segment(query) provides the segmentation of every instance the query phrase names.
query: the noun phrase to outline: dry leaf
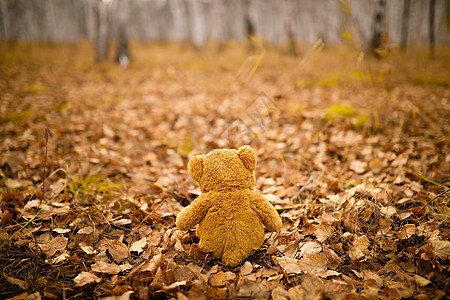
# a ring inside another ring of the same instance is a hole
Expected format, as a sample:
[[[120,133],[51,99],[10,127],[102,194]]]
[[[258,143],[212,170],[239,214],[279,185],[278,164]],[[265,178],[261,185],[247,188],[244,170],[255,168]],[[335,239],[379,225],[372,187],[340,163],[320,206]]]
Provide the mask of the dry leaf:
[[[415,275],[414,274],[414,279],[417,285],[420,285],[418,286],[423,287],[429,284],[431,284],[431,281],[427,280],[428,279],[421,277],[423,276]]]
[[[237,275],[232,272],[228,271],[229,272],[219,272],[210,276],[209,283],[213,286],[219,287],[224,286],[225,286],[226,283],[235,279]]]
[[[288,300],[289,298],[289,294],[286,290],[281,287],[276,287],[276,288],[272,290],[271,295],[273,300]]]
[[[96,254],[97,252],[93,247],[85,242],[80,242],[80,244],[79,245],[82,250],[87,254]]]
[[[77,286],[83,286],[87,284],[93,283],[97,283],[101,282],[102,279],[96,276],[95,274],[88,272],[83,271],[73,279],[75,282]]]
[[[357,246],[352,246],[348,252],[349,255],[351,260],[354,261],[362,259],[365,256],[361,249]]]
[[[303,300],[305,299],[305,295],[303,289],[299,286],[294,286],[296,287],[291,287],[288,291],[288,298],[291,300]]]
[[[351,162],[349,168],[354,171],[354,172],[358,174],[362,174],[366,172],[368,163],[364,161],[355,160]]]
[[[306,254],[311,254],[318,253],[322,251],[322,247],[319,243],[312,241],[308,242],[307,242],[300,248],[300,252],[301,256],[305,255]]]
[[[433,246],[433,250],[434,254],[443,260],[445,260],[449,258],[450,256],[450,241],[446,240],[447,241],[437,240],[432,240],[431,242]]]
[[[48,258],[54,255],[57,251],[61,251],[61,252],[66,248],[68,241],[68,239],[64,237],[56,237],[46,244],[41,244],[39,245],[42,251],[46,252],[47,258]]]
[[[327,262],[327,260],[323,255],[315,253],[316,254],[307,254],[303,256],[300,260],[298,264],[300,269],[304,272],[308,274],[314,275],[323,274],[325,273]]]
[[[101,249],[106,250],[106,248],[117,263],[121,263],[123,261],[128,258],[129,254],[128,247],[127,249],[126,245],[117,240],[113,240],[103,239],[102,241],[102,245]]]
[[[91,270],[98,273],[117,274],[121,271],[121,268],[117,265],[113,263],[109,263],[101,261],[99,262],[97,262],[91,265]]]
[[[144,237],[139,240],[131,244],[131,246],[129,250],[131,252],[137,252],[138,254],[142,252],[144,247],[148,246],[147,245],[147,239],[148,238]]]
[[[253,269],[253,265],[248,261],[245,261],[243,265],[241,266],[240,270],[239,275],[244,276],[249,274],[252,273]]]
[[[189,267],[185,266],[182,266],[180,267],[174,271],[174,279],[176,282],[181,281],[192,282],[195,278],[196,280],[196,275],[191,271]]]
[[[7,280],[9,283],[18,285],[21,289],[26,290],[30,287],[29,283],[28,283],[24,281],[19,279],[6,276],[5,276]]]
[[[121,295],[117,295],[104,297],[100,297],[99,300],[129,300],[131,295],[135,292],[131,291],[126,291]]]

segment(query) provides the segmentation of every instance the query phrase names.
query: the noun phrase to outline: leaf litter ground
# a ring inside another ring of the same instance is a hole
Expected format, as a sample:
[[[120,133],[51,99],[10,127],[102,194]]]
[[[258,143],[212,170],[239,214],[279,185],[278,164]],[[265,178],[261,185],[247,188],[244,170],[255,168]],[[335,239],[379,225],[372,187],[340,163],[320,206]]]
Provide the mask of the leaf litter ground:
[[[335,48],[312,54],[306,46],[301,57],[288,57],[279,49],[267,49],[263,54],[232,43],[222,50],[212,46],[198,53],[182,45],[133,45],[134,62],[124,69],[108,63],[93,64],[90,45],[62,45],[0,44],[0,148],[0,205],[0,294],[2,298],[25,299],[78,299],[93,298],[116,299],[190,298],[321,299],[438,299],[450,294],[449,263],[449,170],[450,60],[444,48],[432,60],[419,51],[402,55],[393,51],[382,59],[357,59],[359,53],[351,49]],[[174,225],[177,212],[201,193],[187,174],[186,163],[192,155],[223,147],[236,147],[247,143],[255,147],[258,157],[256,188],[272,202],[284,220],[280,234],[268,234],[263,247],[235,268],[228,268],[198,250],[195,232],[179,232]]]

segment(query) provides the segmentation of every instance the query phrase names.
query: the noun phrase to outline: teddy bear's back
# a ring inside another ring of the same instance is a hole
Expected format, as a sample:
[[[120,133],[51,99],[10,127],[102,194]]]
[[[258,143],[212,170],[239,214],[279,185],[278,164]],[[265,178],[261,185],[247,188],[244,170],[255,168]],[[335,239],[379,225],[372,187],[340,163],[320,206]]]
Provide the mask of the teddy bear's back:
[[[254,249],[258,249],[262,244],[264,240],[264,231],[261,220],[257,213],[252,208],[252,198],[257,197],[256,193],[248,189],[230,191],[228,192],[212,192],[208,193],[214,203],[208,211],[205,217],[200,223],[197,229],[197,233],[200,238],[200,248],[204,251],[213,253],[215,257],[222,257],[228,251],[234,251],[233,256],[237,256],[241,259]]]

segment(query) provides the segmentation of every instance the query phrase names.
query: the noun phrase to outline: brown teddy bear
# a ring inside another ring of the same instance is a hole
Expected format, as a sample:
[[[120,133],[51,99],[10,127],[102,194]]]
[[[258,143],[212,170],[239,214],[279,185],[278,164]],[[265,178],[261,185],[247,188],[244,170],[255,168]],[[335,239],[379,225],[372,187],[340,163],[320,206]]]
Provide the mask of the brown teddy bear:
[[[189,205],[180,211],[177,216],[176,225],[181,230],[188,230],[199,224],[196,231],[199,238],[199,247],[201,251],[211,253],[216,258],[221,258],[224,264],[230,266],[236,266],[251,252],[260,248],[264,241],[264,234],[263,223],[268,230],[275,232],[280,231],[282,224],[280,217],[274,207],[261,194],[254,191],[255,181],[256,155],[253,148],[247,145],[241,147],[237,150],[231,149],[216,149],[205,155],[197,155],[191,158],[188,164],[188,171],[191,177],[199,184],[202,194]]]

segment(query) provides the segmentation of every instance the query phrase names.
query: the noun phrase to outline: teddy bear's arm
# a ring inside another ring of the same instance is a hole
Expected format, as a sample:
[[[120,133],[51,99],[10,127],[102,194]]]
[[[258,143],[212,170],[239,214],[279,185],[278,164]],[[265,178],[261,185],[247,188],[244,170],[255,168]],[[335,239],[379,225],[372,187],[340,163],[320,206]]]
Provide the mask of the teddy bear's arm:
[[[267,229],[273,232],[277,232],[281,230],[282,222],[280,218],[278,213],[270,202],[260,194],[254,194],[252,201],[252,209],[258,214],[262,221],[262,222]]]
[[[209,199],[208,194],[202,194],[189,205],[181,210],[178,214],[176,220],[176,225],[178,229],[186,231],[192,228],[200,222],[205,216],[207,212],[211,205],[211,201]]]

